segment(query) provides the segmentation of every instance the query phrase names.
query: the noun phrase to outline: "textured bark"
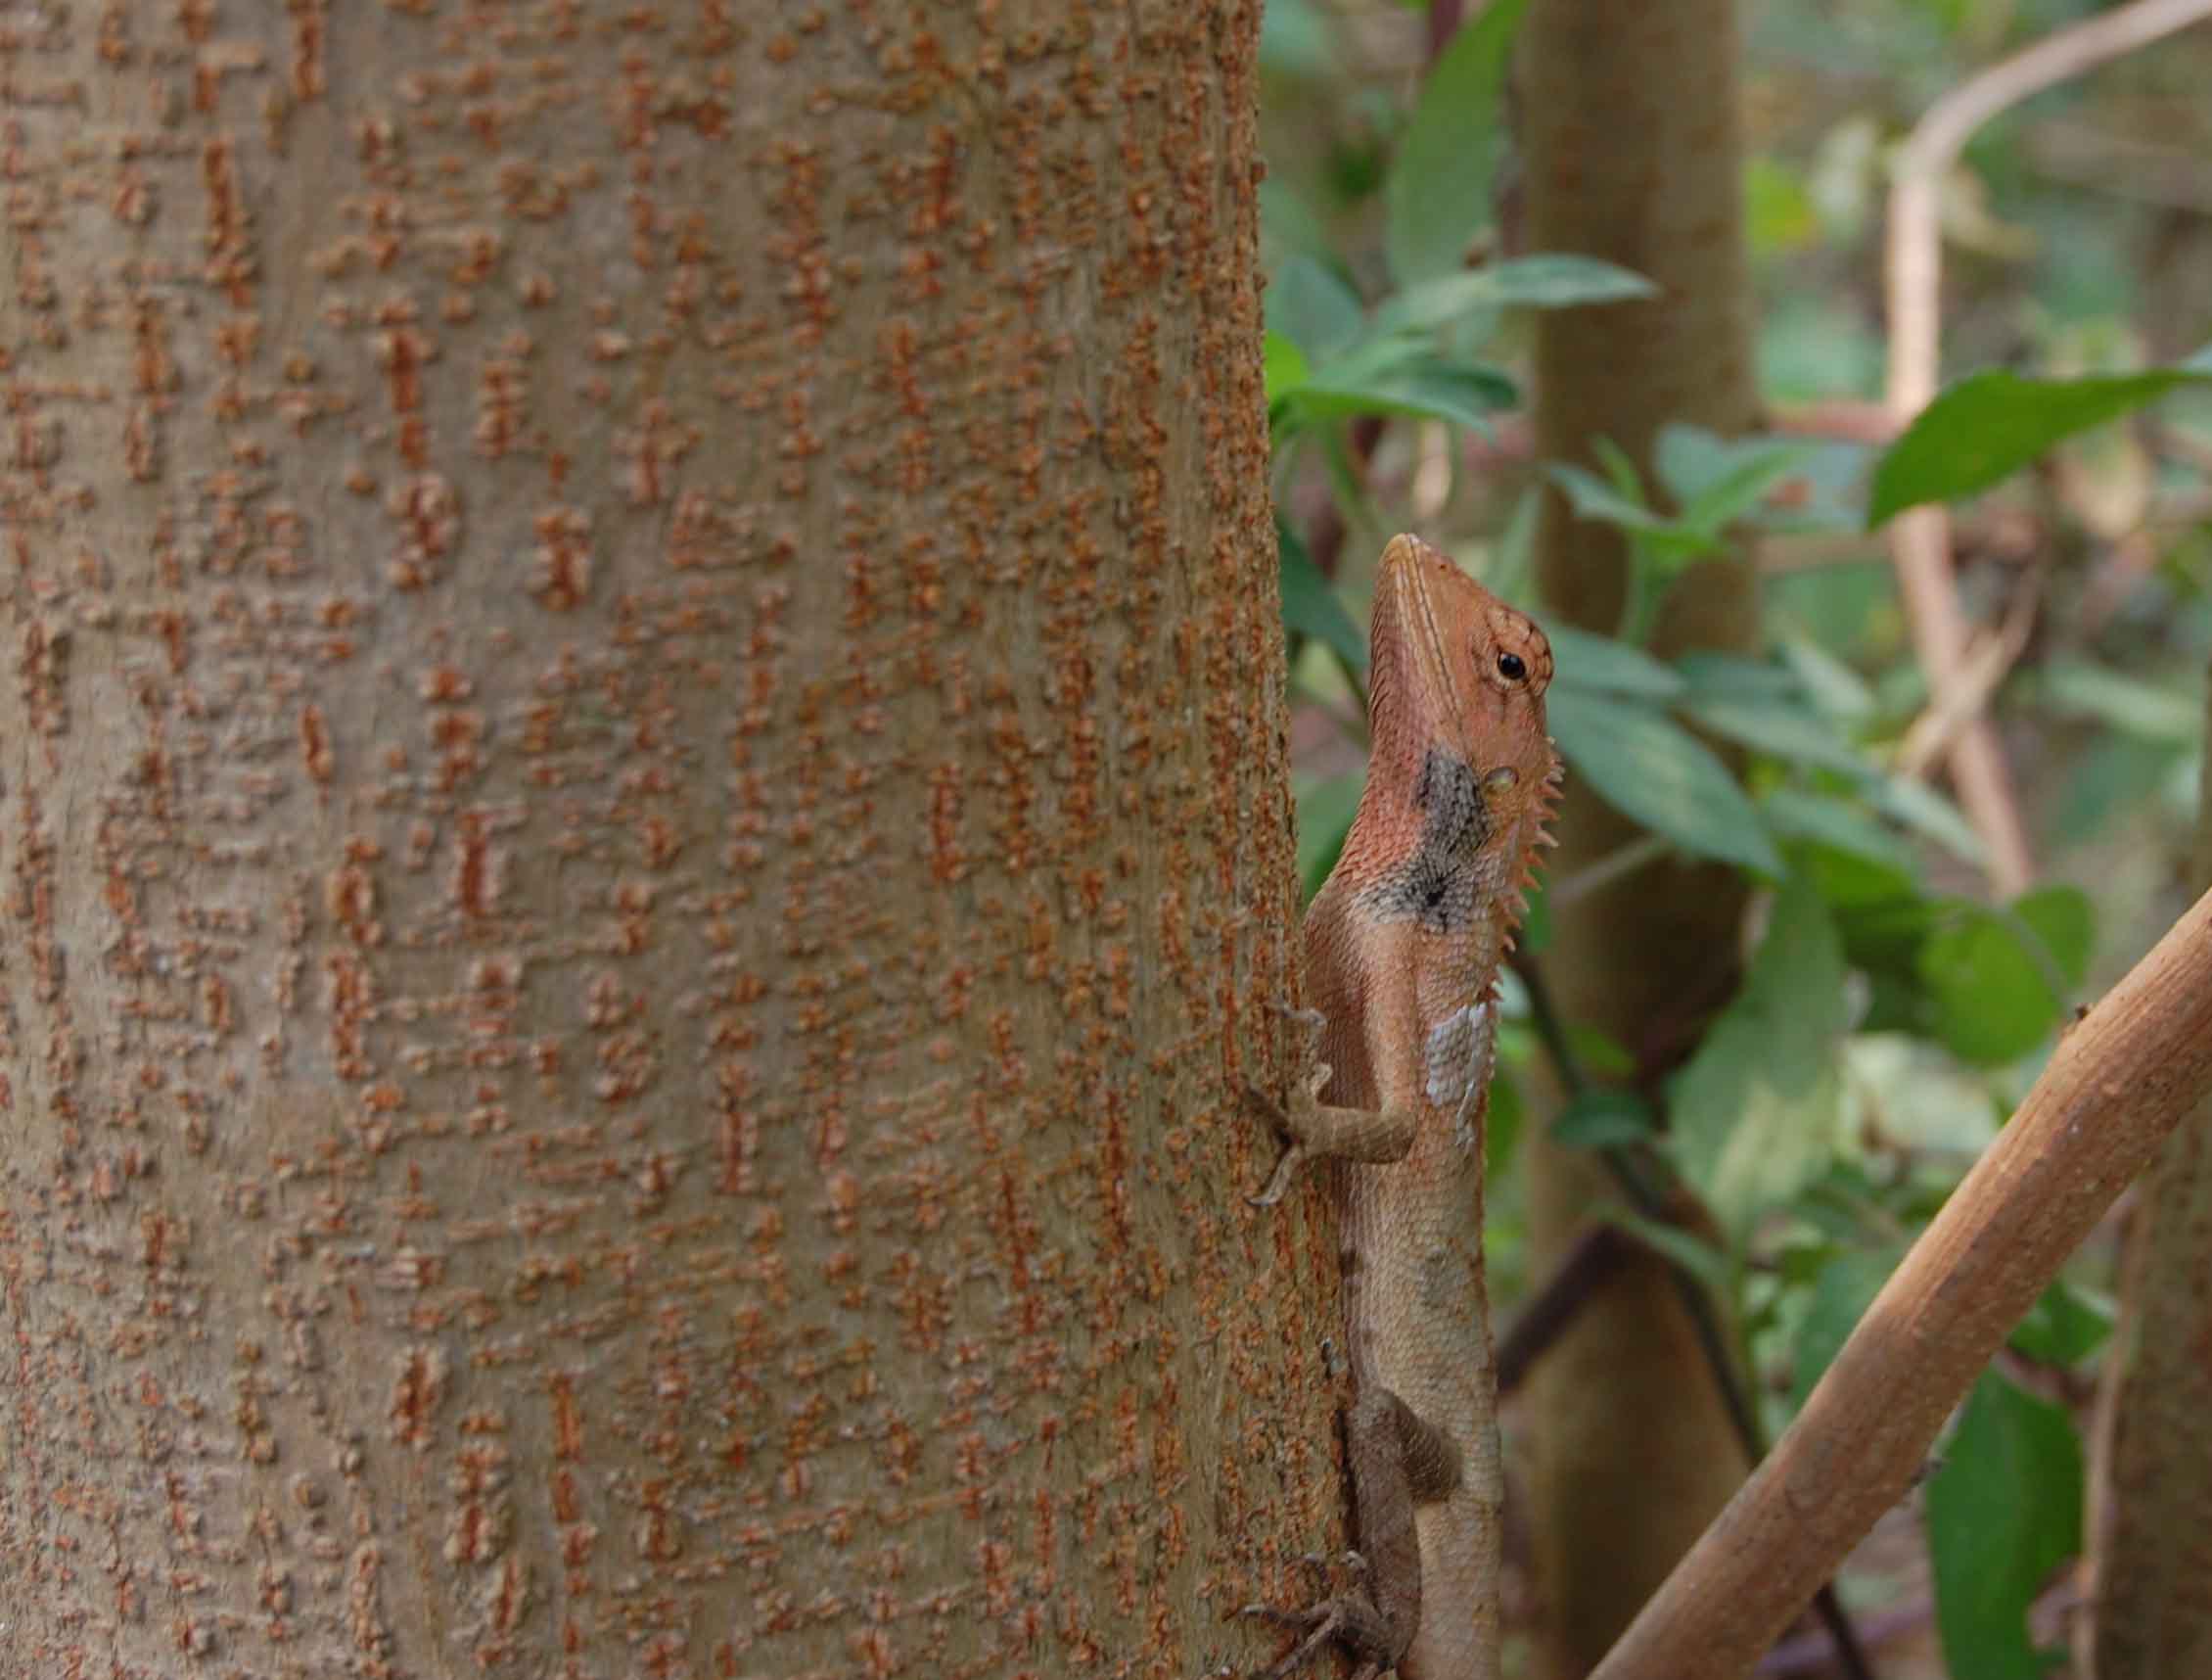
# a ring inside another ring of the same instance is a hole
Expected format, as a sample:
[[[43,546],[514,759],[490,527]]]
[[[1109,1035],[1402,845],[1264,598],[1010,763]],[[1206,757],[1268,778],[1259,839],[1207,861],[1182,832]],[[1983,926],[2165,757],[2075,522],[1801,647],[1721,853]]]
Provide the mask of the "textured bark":
[[[2097,1444],[2093,1518],[2090,1670],[2098,1680],[2191,1680],[2212,1672],[2212,1531],[2204,1517],[2212,1508],[2212,1100],[2183,1120],[2166,1143],[2137,1204],[2119,1333],[2109,1358]],[[2208,708],[2205,761],[2192,866],[2193,887],[2212,891],[2212,708]]]
[[[1246,1560],[1329,1543],[1339,1505],[1321,1347],[1335,1297],[1308,1220],[1244,1207],[1272,1153],[1228,1097],[1279,1028],[1252,1004],[1288,990],[1294,906],[1258,333],[1252,102],[1258,5],[782,6],[206,5],[15,8],[0,34],[6,193],[0,605],[0,1591],[9,1673],[899,1675],[1194,1671],[1269,1648],[1219,1619],[1252,1588]]]
[[[1755,424],[1747,271],[1741,232],[1738,37],[1732,0],[1545,0],[1528,11],[1519,83],[1531,250],[1599,256],[1650,276],[1663,294],[1646,303],[1539,316],[1537,428],[1543,457],[1592,463],[1591,439],[1607,436],[1646,468],[1657,428],[1675,419],[1732,434]],[[1741,1453],[1663,1264],[1639,1255],[1596,1292],[1534,1372],[1532,1499],[1541,1595],[1540,1660],[1546,1673],[1575,1676],[1594,1662],[1732,1490],[1745,1469]],[[1703,1015],[1723,1003],[1732,979],[1743,892],[1728,868],[1647,866],[1561,910],[1545,970],[1569,1018],[1596,1024],[1631,1048],[1653,1075],[1688,1050]],[[1555,494],[1547,498],[1538,554],[1544,601],[1559,620],[1610,633],[1619,627],[1627,558],[1615,529],[1575,520]],[[1749,645],[1757,627],[1750,566],[1714,562],[1695,569],[1669,595],[1653,638],[1659,652]],[[1553,1149],[1532,1126],[1532,1252],[1539,1276],[1563,1261],[1585,1232],[1591,1203],[1617,1193],[1584,1155]],[[1635,830],[1570,778],[1550,877],[1563,880],[1635,838]]]

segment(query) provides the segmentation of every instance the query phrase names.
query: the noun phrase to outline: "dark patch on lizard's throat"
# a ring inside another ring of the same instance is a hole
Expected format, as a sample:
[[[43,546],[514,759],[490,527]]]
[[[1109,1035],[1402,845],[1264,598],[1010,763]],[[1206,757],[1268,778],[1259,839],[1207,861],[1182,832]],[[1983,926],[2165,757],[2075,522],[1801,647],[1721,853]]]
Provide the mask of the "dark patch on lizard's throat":
[[[1424,759],[1414,792],[1414,806],[1423,816],[1422,837],[1417,849],[1399,868],[1370,888],[1371,909],[1385,919],[1416,918],[1428,932],[1450,932],[1466,924],[1474,910],[1473,861],[1490,836],[1491,825],[1477,771],[1464,760],[1440,747],[1431,747]]]

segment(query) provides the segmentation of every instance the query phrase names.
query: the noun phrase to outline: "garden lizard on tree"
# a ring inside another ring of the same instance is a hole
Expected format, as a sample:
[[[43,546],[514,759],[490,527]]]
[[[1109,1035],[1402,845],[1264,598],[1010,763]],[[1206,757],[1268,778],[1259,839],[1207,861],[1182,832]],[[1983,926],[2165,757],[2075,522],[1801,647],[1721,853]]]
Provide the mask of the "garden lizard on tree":
[[[1497,974],[1516,927],[1559,779],[1542,702],[1553,663],[1544,632],[1424,542],[1400,535],[1383,554],[1371,623],[1370,759],[1365,788],[1339,860],[1302,923],[1308,1022],[1318,1028],[1318,1062],[1286,1108],[1255,1091],[1249,1097],[1290,1142],[1259,1203],[1278,1201],[1303,1161],[1328,1157],[1338,1211],[1348,1345],[1355,1398],[1347,1419],[1360,1584],[1307,1610],[1248,1609],[1308,1632],[1269,1679],[1291,1672],[1332,1639],[1352,1650],[1363,1680],[1395,1667],[1404,1680],[1489,1680],[1497,1673],[1500,1475],[1481,1239],[1484,1132],[1495,1038]]]

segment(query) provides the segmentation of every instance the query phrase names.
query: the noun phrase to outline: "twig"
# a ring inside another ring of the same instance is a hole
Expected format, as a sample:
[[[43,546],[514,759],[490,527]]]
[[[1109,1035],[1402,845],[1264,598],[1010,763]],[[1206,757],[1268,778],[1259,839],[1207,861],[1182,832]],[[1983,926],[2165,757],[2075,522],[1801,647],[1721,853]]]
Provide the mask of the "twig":
[[[2004,623],[1998,632],[1978,634],[1954,681],[1941,691],[1908,729],[1898,751],[1894,768],[1903,776],[1918,779],[1955,745],[1960,731],[1982,713],[1990,698],[2018,660],[2031,635],[2048,567],[2038,566],[2008,605]]]
[[[2063,1038],[2027,1098],[1892,1275],[1787,1431],[1590,1676],[1590,1680],[1725,1680],[1743,1675],[1865,1532],[1909,1487],[1942,1423],[2065,1259],[2189,1109],[2212,1089],[2212,893],[2204,895],[2149,954]]]
[[[1771,403],[1768,410],[1774,431],[1779,435],[1858,443],[1872,446],[1885,446],[1903,433],[1905,423],[1884,404],[1868,400],[1835,397],[1798,403]]]
[[[1538,1360],[1556,1342],[1583,1306],[1619,1269],[1632,1250],[1632,1238],[1617,1225],[1599,1224],[1586,1230],[1548,1280],[1521,1308],[1507,1332],[1498,1339],[1496,1357],[1498,1390],[1501,1399],[1515,1392]]]
[[[1777,1644],[1760,1660],[1755,1671],[1761,1680],[1793,1680],[1799,1676],[1818,1675],[1827,1668],[1831,1657],[1828,1638],[1822,1633],[1808,1633]],[[1893,1607],[1864,1617],[1858,1628],[1867,1645],[1877,1646],[1933,1620],[1933,1600],[1924,1598],[1912,1603]]]
[[[2024,135],[2024,150],[2029,166],[2056,179],[2141,203],[2201,214],[2212,214],[2212,181],[2207,180],[2201,156],[2186,146],[2170,146],[2100,131],[2087,124],[2053,120],[2037,124]]]
[[[2033,94],[2212,15],[2212,0],[2137,0],[2055,33],[1966,81],[1932,105],[1900,152],[1890,202],[1886,284],[1890,351],[1887,400],[1893,417],[1903,422],[1934,397],[1940,362],[1940,231],[1938,218],[1940,186],[1967,138],[1992,117]],[[1892,553],[1916,649],[1940,709],[1961,677],[1968,641],[1951,563],[1948,518],[1940,505],[1910,510],[1891,523]],[[2026,838],[1995,729],[1977,711],[1968,712],[1951,747],[1950,770],[1961,805],[1990,849],[1992,882],[2006,897],[2021,889],[2033,873]]]

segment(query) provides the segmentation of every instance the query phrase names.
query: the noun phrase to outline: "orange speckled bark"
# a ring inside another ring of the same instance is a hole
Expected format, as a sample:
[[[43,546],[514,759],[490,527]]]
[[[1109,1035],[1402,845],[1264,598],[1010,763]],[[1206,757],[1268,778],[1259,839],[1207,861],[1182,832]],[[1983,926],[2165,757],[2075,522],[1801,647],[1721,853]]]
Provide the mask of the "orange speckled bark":
[[[1307,1227],[1244,1207],[1267,1151],[1226,1097],[1254,1072],[1249,1003],[1290,989],[1294,910],[1259,342],[1252,109],[1258,5],[321,4],[15,7],[0,23],[0,1670],[29,1674],[908,1676],[1192,1672],[1250,1642],[1219,1625],[1261,1556],[1328,1539],[1331,1290]]]

